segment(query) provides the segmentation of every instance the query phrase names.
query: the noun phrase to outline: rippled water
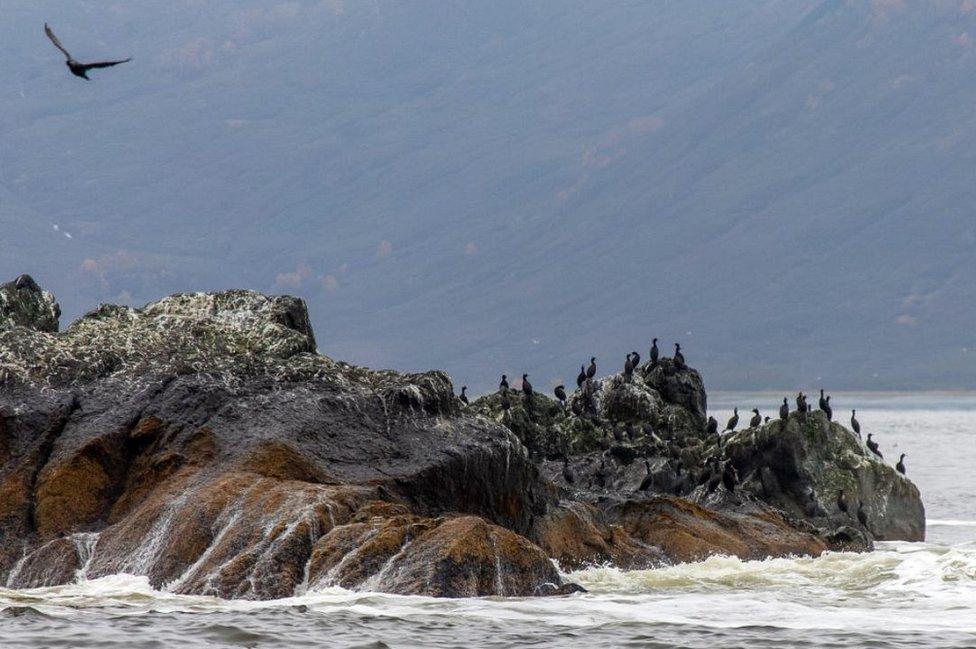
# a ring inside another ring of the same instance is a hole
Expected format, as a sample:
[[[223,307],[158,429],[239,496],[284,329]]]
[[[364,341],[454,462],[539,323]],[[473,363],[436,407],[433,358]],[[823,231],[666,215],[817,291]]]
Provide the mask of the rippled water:
[[[725,647],[976,647],[976,480],[971,473],[976,457],[976,398],[920,396],[885,398],[863,395],[834,395],[839,420],[849,419],[846,403],[857,403],[862,430],[873,432],[892,463],[904,451],[910,475],[920,487],[929,517],[928,543],[886,543],[870,554],[831,553],[822,557],[745,562],[726,557],[655,570],[623,572],[612,568],[593,568],[568,575],[591,592],[564,598],[443,600],[328,590],[276,602],[246,602],[174,595],[152,590],[144,578],[121,575],[57,588],[22,591],[0,590],[0,647],[300,647],[323,646],[378,647],[448,646]],[[717,417],[734,404],[775,412],[778,395],[720,395],[709,402]]]

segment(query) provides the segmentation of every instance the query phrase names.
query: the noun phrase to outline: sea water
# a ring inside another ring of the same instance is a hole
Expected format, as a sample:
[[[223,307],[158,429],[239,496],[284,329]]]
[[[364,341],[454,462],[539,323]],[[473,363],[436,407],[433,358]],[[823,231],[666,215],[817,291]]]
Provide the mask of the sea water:
[[[184,596],[153,590],[144,577],[118,575],[59,587],[19,591],[0,588],[0,647],[501,647],[516,646],[555,647],[976,647],[976,397],[943,395],[842,395],[832,397],[835,419],[849,424],[850,406],[857,407],[863,433],[873,432],[887,461],[894,463],[903,452],[909,475],[920,488],[929,520],[926,543],[881,542],[872,554],[830,553],[818,558],[787,558],[748,562],[717,556],[702,562],[640,571],[622,571],[608,565],[567,574],[590,592],[560,598],[487,598],[451,600],[326,589],[272,602],[230,601],[207,597]],[[710,411],[723,422],[735,404],[746,414],[753,406],[774,417],[782,396],[769,394],[722,394],[710,399]]]

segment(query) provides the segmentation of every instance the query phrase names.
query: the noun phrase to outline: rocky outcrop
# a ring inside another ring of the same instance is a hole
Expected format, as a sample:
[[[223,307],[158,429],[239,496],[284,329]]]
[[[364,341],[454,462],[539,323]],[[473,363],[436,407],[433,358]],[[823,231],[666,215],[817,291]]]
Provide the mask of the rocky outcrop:
[[[550,559],[567,568],[606,562],[633,569],[724,553],[746,558],[820,552],[827,547],[866,548],[856,529],[829,514],[812,526],[797,499],[770,497],[763,463],[780,462],[785,451],[742,434],[723,447],[705,435],[705,393],[698,373],[664,359],[655,366],[587,382],[563,406],[539,394],[495,393],[463,408],[444,373],[401,374],[357,367],[319,355],[302,300],[239,291],[171,296],[140,309],[103,305],[58,333],[54,299],[23,278],[11,284],[22,306],[0,312],[14,326],[0,327],[0,582],[12,587],[40,586],[124,572],[146,576],[154,586],[175,592],[247,598],[278,598],[325,586],[441,596],[561,594],[571,592]],[[818,463],[833,467],[830,451],[817,456],[797,440],[794,473],[774,473],[783,495],[809,481],[824,511],[830,502],[820,497],[840,482],[816,476]],[[712,479],[719,463],[735,463],[745,482],[731,492]],[[888,502],[897,483],[864,470],[857,478]],[[874,534],[895,533],[895,522],[872,525]]]
[[[42,290],[31,276],[24,274],[12,281],[0,285],[0,331],[10,330],[16,327],[22,327],[34,330],[52,333],[57,331],[60,317],[60,308],[51,293]]]
[[[822,411],[792,413],[785,427],[777,421],[752,429],[743,430],[729,437],[724,452],[743,478],[742,488],[778,508],[823,527],[858,526],[856,512],[861,502],[867,519],[867,530],[875,539],[921,541],[925,539],[925,513],[918,489],[913,483],[871,453],[855,433],[835,422],[830,422]],[[848,503],[848,513],[843,513],[838,506],[838,494],[843,490]]]

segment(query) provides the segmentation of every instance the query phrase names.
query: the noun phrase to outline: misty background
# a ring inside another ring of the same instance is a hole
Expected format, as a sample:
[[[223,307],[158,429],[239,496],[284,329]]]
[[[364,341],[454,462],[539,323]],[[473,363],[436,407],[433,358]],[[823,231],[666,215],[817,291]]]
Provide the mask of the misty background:
[[[712,389],[976,389],[976,0],[791,0],[638,2],[318,0],[301,1],[177,0],[138,2],[0,0],[0,282],[26,271],[58,296],[63,326],[101,301],[139,305],[173,292],[242,287],[306,299],[322,354],[360,364],[404,370],[444,369],[475,393],[495,388],[499,375],[528,373],[537,387],[572,384],[580,365],[596,354],[602,372],[619,371],[629,350],[646,354],[653,335],[669,355],[675,340]],[[46,20],[80,61],[132,56],[133,62],[76,79],[41,30]]]

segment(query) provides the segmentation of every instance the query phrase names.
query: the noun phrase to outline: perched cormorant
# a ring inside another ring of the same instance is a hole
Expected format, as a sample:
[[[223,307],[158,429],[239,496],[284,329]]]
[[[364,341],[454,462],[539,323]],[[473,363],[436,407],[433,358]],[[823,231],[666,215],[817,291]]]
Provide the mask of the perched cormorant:
[[[610,471],[606,468],[606,456],[602,455],[601,456],[600,464],[594,474],[600,487],[605,489],[607,480],[610,475]]]
[[[735,488],[739,481],[738,475],[734,465],[730,462],[725,462],[724,468],[722,474],[722,483],[729,492],[734,492]]]
[[[466,386],[462,386],[460,395],[459,396],[460,401],[462,401],[465,405],[469,405],[469,400],[466,394]]]
[[[725,430],[731,431],[733,432],[739,421],[739,417],[737,407],[735,407],[733,416],[729,419]]]
[[[868,522],[867,517],[863,510],[863,501],[859,501],[859,506],[856,515],[859,523],[866,529],[868,529]]]
[[[878,443],[873,440],[872,437],[873,433],[869,433],[867,436],[866,443],[867,447],[876,455],[881,459],[883,459],[883,456],[880,452]]]
[[[755,428],[761,425],[762,421],[762,417],[758,409],[754,408],[752,411],[754,414],[750,421],[750,428]]]
[[[709,416],[706,428],[706,436],[710,437],[714,436],[718,434],[718,422],[713,416]]]
[[[827,402],[824,396],[824,389],[821,388],[820,391],[819,406],[820,410],[825,411],[827,408]]]
[[[824,410],[827,416],[828,421],[832,421],[832,409],[830,405],[830,396],[827,396],[825,402],[825,406]]]
[[[562,475],[567,484],[575,484],[575,474],[572,469],[569,465],[569,458],[567,454],[564,458],[562,470]]]
[[[522,383],[521,387],[523,394],[528,398],[532,398],[533,390],[532,386],[527,379],[528,374],[522,374]]]
[[[651,366],[653,367],[657,365],[659,358],[659,350],[657,344],[657,338],[652,339],[652,345],[650,351],[650,355],[649,355]]]
[[[638,352],[636,351],[632,351],[633,360],[632,362],[634,367],[637,368],[639,365],[641,358]]]
[[[762,423],[768,423],[770,419],[769,415],[764,417],[764,422]]]
[[[779,414],[780,418],[783,422],[784,426],[789,417],[789,412],[788,399],[784,397],[783,402],[779,409]]]
[[[805,412],[805,400],[804,396],[802,392],[798,392],[798,393],[795,399],[796,407],[797,412],[801,413]]]
[[[675,343],[674,364],[679,368],[685,368],[685,359],[683,355],[680,350],[681,348],[679,343]]]
[[[632,354],[628,353],[625,362],[624,369],[623,373],[626,381],[631,381],[633,375],[633,371],[635,366],[632,359]]]
[[[581,370],[576,380],[578,389],[581,388],[583,384],[586,380],[586,374],[585,367],[581,365]]]
[[[589,365],[586,370],[586,379],[593,379],[596,373],[596,368],[595,357],[591,357],[591,361]]]
[[[839,490],[836,502],[838,509],[844,514],[849,516],[849,507],[844,490]]]
[[[906,468],[903,461],[907,454],[902,453],[900,458],[896,465],[896,470],[901,474],[906,476]]]
[[[564,386],[561,384],[554,387],[554,393],[557,399],[560,401],[561,405],[565,405],[567,398]]]
[[[852,409],[851,421],[851,425],[854,432],[858,435],[859,439],[861,435],[861,430],[859,422],[856,418],[856,410]]]
[[[650,489],[654,484],[654,480],[649,460],[645,458],[645,462],[646,474],[644,478],[639,486],[637,490],[640,491],[646,491]]]
[[[507,380],[507,375],[503,374],[499,386],[499,391],[505,391],[509,390],[509,384]]]
[[[62,45],[49,26],[45,22],[44,29],[45,33],[50,40],[66,57],[66,64],[73,75],[88,80],[87,72],[92,69],[106,68],[131,61],[131,57],[123,60],[118,60],[89,63],[82,63],[74,59],[71,55]]]

